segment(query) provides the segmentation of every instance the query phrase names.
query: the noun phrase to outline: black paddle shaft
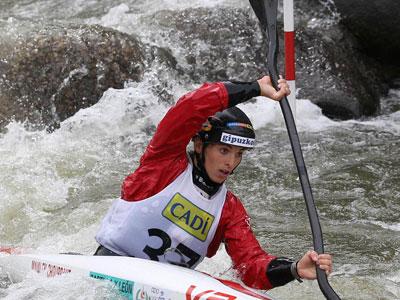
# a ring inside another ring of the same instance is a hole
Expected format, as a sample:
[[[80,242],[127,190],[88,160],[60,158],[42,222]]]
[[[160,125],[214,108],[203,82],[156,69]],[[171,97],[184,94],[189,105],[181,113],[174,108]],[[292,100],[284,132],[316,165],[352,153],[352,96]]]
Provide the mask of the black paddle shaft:
[[[286,96],[280,102],[281,109],[285,120],[286,125],[300,180],[309,218],[313,239],[314,250],[319,254],[324,253],[324,247],[321,228],[317,211],[315,205],[307,171],[304,160],[297,131],[292,112]],[[278,75],[277,66],[278,46],[277,21],[277,12],[278,0],[250,0],[251,5],[260,22],[263,29],[267,32],[269,41],[268,47],[267,62],[268,71],[273,85],[277,90]],[[318,267],[316,267],[318,283],[322,292],[327,299],[340,299],[328,282],[327,277],[324,271]]]

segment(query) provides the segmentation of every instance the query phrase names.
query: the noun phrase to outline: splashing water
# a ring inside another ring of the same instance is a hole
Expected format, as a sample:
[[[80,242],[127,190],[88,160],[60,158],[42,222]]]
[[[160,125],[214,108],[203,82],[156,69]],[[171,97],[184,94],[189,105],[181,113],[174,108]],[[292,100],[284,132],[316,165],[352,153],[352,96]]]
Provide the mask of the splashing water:
[[[169,107],[161,103],[152,88],[160,76],[171,84],[166,88],[175,100],[198,85],[194,82],[179,82],[172,71],[155,63],[146,73],[141,83],[128,83],[124,89],[109,89],[96,105],[83,110],[61,123],[61,127],[53,132],[27,130],[23,124],[12,122],[0,137],[0,244],[35,248],[40,253],[79,252],[90,255],[95,251],[96,244],[93,238],[101,220],[114,198],[119,196],[121,181],[135,168],[157,124]],[[326,244],[326,251],[334,254],[335,270],[330,281],[339,294],[348,299],[400,299],[399,221],[400,151],[400,91],[392,90],[387,98],[382,99],[382,115],[362,121],[335,122],[323,116],[320,109],[307,100],[298,100],[296,121]],[[251,224],[262,246],[272,254],[297,258],[312,246],[307,216],[285,127],[278,104],[261,99],[241,106],[249,115],[257,131],[257,148],[245,155],[243,163],[227,184],[242,199],[251,217]],[[51,18],[89,24],[101,24],[124,32],[137,34],[145,41],[152,41],[155,35],[160,45],[168,43],[156,29],[141,24],[141,20],[166,7],[176,11],[190,7],[243,6],[243,1],[195,1],[190,3],[179,1],[69,1],[42,1],[10,1],[0,4],[0,27],[10,28],[21,19]],[[71,277],[49,281],[37,278],[33,275],[17,283],[8,283],[0,276],[0,297],[5,299],[114,298],[105,283]],[[279,299],[313,299],[322,298],[316,282],[290,283],[271,292]],[[199,268],[208,273],[236,279],[230,260],[222,248],[214,258],[206,260]],[[182,53],[183,49],[174,49],[175,55]]]

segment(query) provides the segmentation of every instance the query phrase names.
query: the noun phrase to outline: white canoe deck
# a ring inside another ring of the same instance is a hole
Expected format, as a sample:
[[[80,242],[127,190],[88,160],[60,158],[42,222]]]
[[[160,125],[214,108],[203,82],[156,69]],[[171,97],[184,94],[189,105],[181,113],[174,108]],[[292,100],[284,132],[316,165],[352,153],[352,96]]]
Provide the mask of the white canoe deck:
[[[251,300],[257,299],[272,300],[270,296],[256,292],[238,283],[230,281],[218,279],[204,273],[181,267],[137,258],[109,256],[93,256],[60,254],[50,255],[22,254],[15,254],[15,251],[8,251],[0,248],[0,272],[6,272],[15,280],[22,280],[28,272],[36,272],[49,278],[70,273],[79,274],[97,279],[109,280],[113,282],[121,294],[128,299],[137,299],[138,293],[146,294],[146,299],[173,300],[177,299],[188,300],[232,300],[236,299]]]

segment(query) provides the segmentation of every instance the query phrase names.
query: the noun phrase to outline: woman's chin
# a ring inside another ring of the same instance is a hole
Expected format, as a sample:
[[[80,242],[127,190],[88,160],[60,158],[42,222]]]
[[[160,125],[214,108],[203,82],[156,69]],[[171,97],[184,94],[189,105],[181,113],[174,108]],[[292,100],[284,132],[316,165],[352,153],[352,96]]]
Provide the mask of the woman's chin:
[[[228,177],[228,174],[227,176],[223,175],[218,175],[220,176],[214,176],[213,178],[209,178],[216,183],[221,184],[225,182]]]

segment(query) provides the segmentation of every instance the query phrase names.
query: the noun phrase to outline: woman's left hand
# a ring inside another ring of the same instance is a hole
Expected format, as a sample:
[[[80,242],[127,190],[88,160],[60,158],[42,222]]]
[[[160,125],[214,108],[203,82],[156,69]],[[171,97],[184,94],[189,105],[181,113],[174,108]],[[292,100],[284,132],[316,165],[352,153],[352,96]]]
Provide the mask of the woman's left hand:
[[[297,272],[300,277],[304,279],[317,279],[316,272],[316,265],[321,269],[328,275],[332,272],[332,264],[333,266],[332,257],[330,254],[319,254],[314,251],[309,251],[297,262]]]
[[[280,77],[278,81],[278,91],[273,87],[272,82],[270,76],[265,76],[258,80],[257,81],[260,87],[261,92],[261,96],[264,96],[277,101],[281,100],[284,96],[288,96],[291,92],[288,84],[286,80],[281,76],[278,77]]]

